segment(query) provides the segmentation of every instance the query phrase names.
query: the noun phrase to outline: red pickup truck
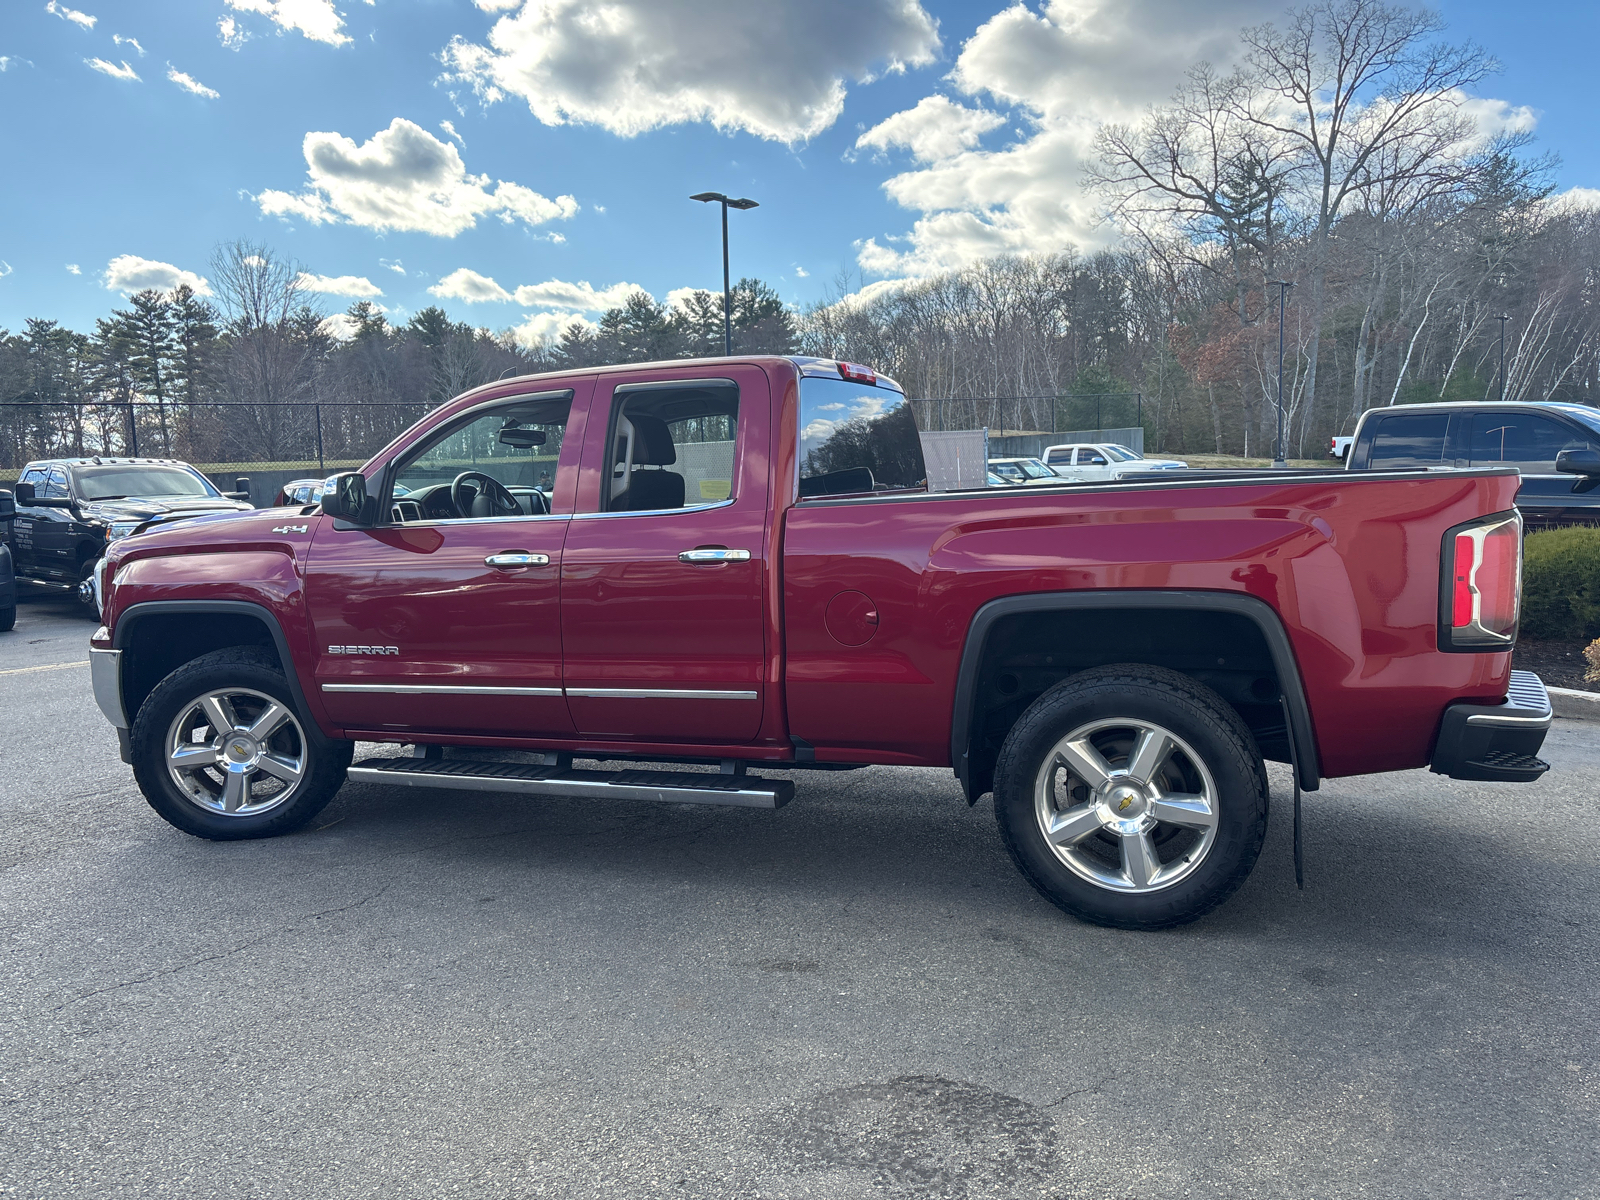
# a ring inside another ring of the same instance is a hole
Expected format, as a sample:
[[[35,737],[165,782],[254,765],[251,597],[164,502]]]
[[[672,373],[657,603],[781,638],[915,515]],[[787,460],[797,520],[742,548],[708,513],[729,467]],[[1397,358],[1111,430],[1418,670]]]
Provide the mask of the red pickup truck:
[[[894,382],[854,363],[765,356],[629,366],[497,381],[443,405],[337,484],[318,505],[204,518],[123,538],[107,555],[98,580],[103,627],[92,637],[94,691],[150,804],[177,828],[213,840],[269,836],[304,826],[348,778],[379,784],[781,807],[794,792],[788,773],[881,764],[952,767],[971,802],[992,791],[1002,836],[1026,878],[1065,911],[1102,924],[1151,929],[1194,919],[1236,890],[1260,853],[1269,808],[1265,759],[1293,764],[1295,799],[1327,777],[1425,767],[1461,780],[1533,781],[1552,710],[1538,677],[1509,669],[1521,586],[1515,470],[1168,472],[1117,482],[930,492],[912,407]],[[351,764],[356,741],[398,743],[413,751]]]

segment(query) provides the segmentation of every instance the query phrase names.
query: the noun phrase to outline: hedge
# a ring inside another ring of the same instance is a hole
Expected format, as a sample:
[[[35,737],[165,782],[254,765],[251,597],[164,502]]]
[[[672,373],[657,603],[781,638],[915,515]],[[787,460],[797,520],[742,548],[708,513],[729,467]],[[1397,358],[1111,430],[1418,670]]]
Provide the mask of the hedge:
[[[1521,633],[1533,637],[1571,640],[1600,638],[1600,527],[1570,527],[1528,534],[1524,544],[1524,576]]]

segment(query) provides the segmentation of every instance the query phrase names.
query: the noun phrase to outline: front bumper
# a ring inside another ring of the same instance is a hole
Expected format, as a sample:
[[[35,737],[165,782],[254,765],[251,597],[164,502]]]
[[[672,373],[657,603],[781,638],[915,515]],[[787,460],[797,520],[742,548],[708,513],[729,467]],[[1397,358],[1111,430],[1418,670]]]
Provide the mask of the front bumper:
[[[1506,782],[1532,782],[1549,770],[1549,764],[1536,757],[1554,717],[1546,688],[1536,673],[1512,670],[1506,701],[1498,705],[1454,703],[1445,710],[1430,769],[1455,779]]]
[[[124,704],[120,678],[122,650],[90,648],[90,658],[92,689],[97,705],[116,730],[123,762],[131,762],[130,724]]]

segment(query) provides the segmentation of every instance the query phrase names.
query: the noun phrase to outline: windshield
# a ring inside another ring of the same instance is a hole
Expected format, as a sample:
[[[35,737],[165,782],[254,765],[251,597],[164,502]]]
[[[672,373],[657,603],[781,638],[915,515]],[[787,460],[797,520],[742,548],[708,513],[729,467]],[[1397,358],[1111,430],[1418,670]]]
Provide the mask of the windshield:
[[[82,468],[75,472],[78,491],[83,499],[93,501],[130,497],[147,498],[193,498],[220,497],[220,493],[198,473],[178,467],[156,466],[109,466],[98,468]]]
[[[1056,474],[1040,461],[1031,459],[1020,460],[1019,465],[1026,476],[1033,479],[1044,478],[1056,478]]]
[[[1129,449],[1118,444],[1107,444],[1103,448],[1111,457],[1120,461],[1137,461],[1142,457]]]
[[[1576,405],[1568,407],[1564,407],[1561,411],[1596,433],[1600,433],[1600,410]]]
[[[808,496],[923,487],[927,483],[922,444],[910,403],[898,391],[844,380],[807,376],[800,381],[800,496]]]

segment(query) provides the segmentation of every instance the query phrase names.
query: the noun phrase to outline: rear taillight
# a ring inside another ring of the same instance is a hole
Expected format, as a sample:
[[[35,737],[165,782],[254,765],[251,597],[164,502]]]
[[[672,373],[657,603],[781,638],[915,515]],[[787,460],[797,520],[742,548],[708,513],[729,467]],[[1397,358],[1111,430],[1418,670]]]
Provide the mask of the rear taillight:
[[[1522,525],[1519,513],[1488,518],[1452,529],[1446,534],[1443,547],[1440,649],[1480,652],[1508,649],[1515,641],[1520,606]]]

